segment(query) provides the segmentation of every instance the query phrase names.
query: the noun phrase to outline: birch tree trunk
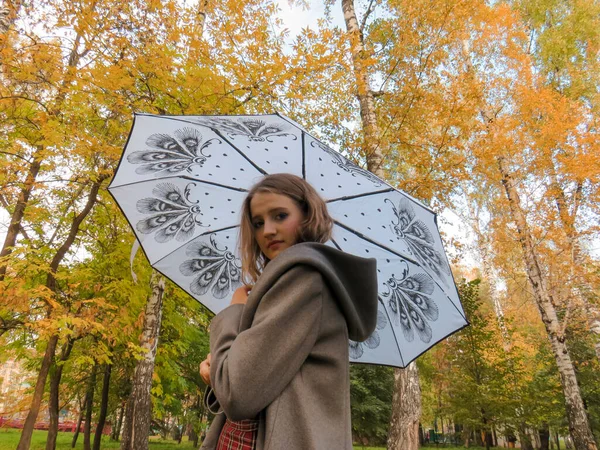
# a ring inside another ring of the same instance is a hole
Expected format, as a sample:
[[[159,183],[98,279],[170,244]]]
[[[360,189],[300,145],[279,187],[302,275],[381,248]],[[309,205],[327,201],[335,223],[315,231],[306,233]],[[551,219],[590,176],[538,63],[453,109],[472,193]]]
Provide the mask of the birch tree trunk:
[[[158,273],[153,271],[151,281],[152,293],[149,297],[146,305],[143,329],[140,345],[145,351],[143,358],[139,361],[134,374],[133,387],[126,411],[125,427],[121,443],[120,450],[148,450],[148,440],[151,418],[151,405],[150,392],[161,323],[164,286],[164,279]]]
[[[383,168],[383,152],[380,131],[377,122],[373,92],[370,86],[369,73],[364,61],[365,53],[363,34],[357,19],[353,0],[342,0],[342,6],[346,27],[350,40],[353,66],[361,117],[364,140],[363,151],[366,157],[368,170],[384,180],[385,176]],[[392,415],[388,440],[388,449],[409,450],[415,450],[419,448],[419,424],[421,413],[421,396],[417,365],[413,362],[405,369],[396,369],[394,375],[395,379],[392,409]]]
[[[520,198],[506,161],[504,157],[498,157],[498,165],[513,219],[517,227],[519,238],[523,251],[523,256],[529,281],[556,360],[563,390],[570,433],[576,450],[597,450],[581,395],[573,365],[562,328],[555,310],[553,298],[547,287],[545,278],[537,257],[532,237],[529,232],[526,217],[521,207]]]
[[[554,196],[559,219],[565,231],[568,251],[569,251],[571,261],[570,280],[570,289],[573,295],[583,307],[586,313],[589,329],[596,336],[595,351],[597,359],[600,361],[600,310],[597,305],[591,303],[588,299],[594,289],[581,273],[577,273],[586,266],[586,262],[581,250],[580,236],[575,226],[580,208],[583,191],[583,183],[579,182],[577,188],[572,196],[572,201],[569,203],[567,199],[567,195],[559,183],[555,168],[550,176],[552,176],[552,183],[551,188],[554,193]]]
[[[378,127],[373,93],[370,86],[368,69],[365,64],[364,57],[365,50],[362,31],[359,26],[356,14],[353,0],[342,0],[342,7],[346,26],[350,41],[353,65],[358,99],[360,106],[361,119],[364,138],[363,151],[366,157],[368,169],[375,174],[383,178],[383,170],[382,166],[383,154],[379,141],[380,137],[380,133]]]
[[[388,436],[387,449],[405,450],[418,449],[419,445],[419,424],[421,413],[421,394],[417,365],[413,362],[404,369],[396,369],[394,375],[395,380],[394,385],[394,390],[392,402],[392,414]]]
[[[3,1],[0,5],[0,43],[3,40],[1,35],[6,34],[17,18],[21,7],[21,0],[14,0],[10,1]]]
[[[123,403],[119,411],[118,419],[116,423],[116,426],[113,431],[113,440],[115,441],[119,441],[121,432],[121,429],[123,422],[126,405],[127,404]]]
[[[497,280],[497,275],[492,263],[492,252],[490,243],[485,232],[481,229],[478,210],[475,210],[467,197],[467,202],[470,216],[468,219],[475,234],[477,246],[479,253],[483,270],[483,275],[489,286],[490,291],[489,294],[493,304],[496,317],[503,339],[503,346],[505,351],[510,350],[511,344],[511,340],[506,325],[503,306],[500,297]]]

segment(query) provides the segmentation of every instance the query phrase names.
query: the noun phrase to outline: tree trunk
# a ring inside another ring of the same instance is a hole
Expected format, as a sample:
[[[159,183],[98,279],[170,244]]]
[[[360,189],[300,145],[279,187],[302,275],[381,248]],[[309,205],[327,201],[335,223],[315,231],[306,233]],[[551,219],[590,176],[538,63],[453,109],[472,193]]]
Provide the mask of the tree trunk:
[[[58,336],[55,335],[50,337],[45,352],[37,379],[31,406],[23,427],[23,430],[16,450],[28,450],[30,446],[34,425],[37,419],[44,390],[46,379],[51,365],[53,361],[58,340]]]
[[[11,220],[0,255],[0,258],[10,255],[15,244],[19,230],[22,229],[21,223],[30,195],[32,191],[43,160],[44,147],[37,146],[25,181],[22,189],[20,193],[12,215]],[[65,77],[62,82],[50,112],[51,116],[58,116],[66,95],[66,89],[72,81],[75,75],[75,70],[68,70]],[[72,69],[76,67],[81,57],[79,50],[81,35],[77,34],[75,38],[74,43],[69,55],[68,63],[68,67]],[[17,16],[22,3],[21,0],[15,0],[12,5],[14,10],[10,17],[10,21],[6,28],[8,29]],[[4,279],[7,268],[7,262],[0,265],[0,282]],[[23,433],[27,432],[24,427]],[[103,179],[108,178],[105,175]]]
[[[71,445],[71,448],[75,448],[78,438],[80,431],[81,426],[86,409],[86,399],[84,399],[84,402],[81,408],[78,420],[76,429],[74,433]]]
[[[534,450],[531,441],[529,434],[527,433],[527,429],[523,426],[519,429],[519,433],[520,446],[521,450]]]
[[[557,363],[564,395],[569,428],[576,450],[597,450],[579,388],[574,368],[556,312],[552,296],[547,290],[545,278],[536,254],[532,237],[529,232],[525,215],[521,207],[520,199],[512,177],[508,170],[507,162],[504,157],[498,157],[498,164],[513,220],[517,227],[519,238],[523,251],[523,255],[530,284]]]
[[[498,324],[502,334],[504,351],[510,350],[511,344],[509,333],[507,329],[504,313],[504,309],[500,298],[500,294],[498,286],[498,276],[492,262],[493,254],[488,234],[480,228],[480,209],[478,204],[476,208],[471,202],[469,198],[466,198],[469,214],[469,220],[471,227],[475,233],[476,241],[483,271],[483,276],[489,287],[489,295],[492,301]],[[464,49],[468,54],[468,50]],[[464,197],[468,197],[467,193]]]
[[[123,424],[123,433],[122,433],[120,449],[123,450],[127,450],[131,449],[131,442],[133,434],[133,418],[134,400],[133,391],[132,391],[127,402],[125,412],[125,416]]]
[[[353,66],[361,117],[362,128],[364,137],[363,152],[366,157],[368,170],[383,179],[385,175],[383,168],[383,153],[380,130],[378,126],[373,93],[370,86],[369,73],[365,61],[365,49],[362,32],[357,19],[353,0],[342,0],[342,8],[347,31],[350,39]],[[416,450],[419,446],[419,435],[418,430],[421,412],[421,402],[418,370],[415,363],[411,363],[405,370],[396,369],[391,422],[388,440],[388,449]]]
[[[41,167],[42,156],[41,156],[43,148],[38,146],[28,171],[26,179],[19,195],[14,209],[0,255],[0,260],[10,255],[15,244],[19,232],[21,228],[21,224],[29,198],[33,189],[37,176]],[[8,261],[0,263],[0,281],[4,280],[7,271]]]
[[[39,410],[48,373],[53,362],[58,341],[58,336],[55,335],[50,337],[38,376],[30,410],[23,427],[17,450],[28,450],[30,446],[33,429]],[[70,228],[69,233],[65,241],[57,251],[51,262],[49,271],[46,278],[46,286],[50,292],[55,293],[57,290],[56,273],[61,262],[75,240],[81,224],[92,209],[97,200],[97,196],[101,183],[110,175],[104,174],[99,177],[97,181],[92,184],[86,204],[80,213],[74,218]],[[49,304],[48,307],[49,312],[48,317],[50,316],[53,306]]]
[[[570,209],[567,200],[567,195],[561,185],[556,174],[556,169],[553,167],[551,175],[552,182],[551,189],[553,191],[559,219],[565,231],[567,246],[571,260],[571,268],[570,275],[571,283],[570,289],[573,295],[582,303],[587,315],[587,319],[589,328],[596,338],[595,350],[597,359],[600,361],[600,309],[588,300],[594,291],[594,287],[580,274],[576,273],[578,269],[586,266],[584,255],[581,251],[581,247],[580,236],[575,225],[577,221],[577,217],[580,210],[579,206],[583,190],[583,184],[579,182],[573,194],[573,199]]]
[[[95,363],[92,369],[92,372],[89,380],[87,389],[86,394],[86,415],[84,427],[84,450],[91,450],[91,427],[93,407],[93,400],[96,382],[97,368],[97,363]]]
[[[475,438],[474,440],[476,444],[478,447],[482,447],[483,445],[483,438],[481,430],[476,430],[475,433]]]
[[[489,430],[485,430],[484,433],[484,443],[486,450],[488,450],[492,447],[494,446],[493,443],[493,438],[492,434]]]
[[[482,407],[481,411],[482,415],[482,422],[486,428],[483,430],[483,434],[482,439],[485,446],[486,450],[488,450],[493,446],[493,442],[492,435],[489,429],[489,423],[486,412]]]
[[[150,392],[155,359],[159,336],[162,314],[162,304],[164,289],[164,280],[158,273],[153,271],[151,279],[152,294],[148,297],[145,313],[143,329],[140,345],[145,351],[143,358],[139,361],[134,374],[133,387],[126,413],[125,427],[121,444],[121,450],[148,450],[148,440],[151,417],[151,405]]]
[[[120,409],[119,416],[115,432],[114,433],[114,440],[117,441],[120,439],[120,435],[123,422],[126,405],[126,403],[123,403]]]
[[[550,433],[548,424],[543,424],[543,426],[538,430],[540,442],[540,450],[549,450],[550,438]]]
[[[388,438],[387,448],[390,449],[406,450],[417,449],[419,444],[418,428],[421,411],[421,403],[420,388],[418,374],[418,370],[414,361],[405,369],[396,369],[394,373],[395,383],[392,404],[392,414]]]
[[[103,380],[103,385],[101,397],[101,401],[100,410],[96,432],[94,437],[93,446],[93,450],[100,450],[101,440],[106,418],[108,408],[109,390],[110,381],[112,366],[112,364],[107,364],[105,368]]]
[[[593,305],[590,302],[586,301],[586,304],[588,316],[588,321],[590,329],[596,336],[595,351],[598,361],[600,361],[600,311]]]
[[[59,419],[59,391],[64,363],[69,357],[75,341],[71,338],[68,338],[62,349],[59,364],[56,364],[53,371],[50,376],[49,415],[49,426],[46,444],[46,450],[55,450],[58,431]]]
[[[8,2],[4,2],[4,5],[0,5],[0,35],[6,34],[19,16],[19,12],[22,4],[21,0],[13,0]],[[0,39],[0,44],[4,38]]]
[[[342,0],[342,7],[346,26],[350,41],[353,65],[357,91],[357,97],[359,102],[364,141],[362,150],[366,157],[368,170],[383,178],[383,154],[380,144],[380,134],[375,109],[374,96],[370,86],[369,75],[365,62],[365,48],[363,40],[363,33],[359,26],[356,14],[353,0]]]
[[[73,433],[73,440],[71,440],[71,448],[75,448],[75,445],[77,445],[77,440],[79,437],[79,431],[81,428],[81,424],[83,421],[83,415],[84,415],[87,408],[85,403],[85,399],[83,400],[83,404],[81,407],[81,411],[79,411],[79,417],[77,420],[77,428],[75,429],[75,433]]]

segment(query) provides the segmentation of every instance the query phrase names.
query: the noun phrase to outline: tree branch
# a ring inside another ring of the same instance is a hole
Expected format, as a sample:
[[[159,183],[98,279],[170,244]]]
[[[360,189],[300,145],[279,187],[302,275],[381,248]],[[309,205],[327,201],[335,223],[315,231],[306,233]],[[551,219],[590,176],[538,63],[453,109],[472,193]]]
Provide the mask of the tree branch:
[[[366,22],[370,14],[373,12],[374,8],[374,0],[370,0],[367,10],[362,20],[359,28],[362,35],[364,35],[363,31],[365,26],[366,26]]]
[[[52,292],[56,292],[56,280],[55,275],[61,262],[75,240],[81,224],[87,216],[94,206],[101,183],[110,176],[107,174],[101,174],[95,182],[93,183],[89,193],[87,202],[82,211],[74,218],[67,238],[63,244],[56,253],[50,265],[50,271],[47,276],[46,285]]]
[[[10,207],[9,203],[7,201],[4,196],[0,192],[0,202],[7,211]],[[23,236],[25,239],[31,242],[31,240],[23,226],[19,223],[19,231]]]

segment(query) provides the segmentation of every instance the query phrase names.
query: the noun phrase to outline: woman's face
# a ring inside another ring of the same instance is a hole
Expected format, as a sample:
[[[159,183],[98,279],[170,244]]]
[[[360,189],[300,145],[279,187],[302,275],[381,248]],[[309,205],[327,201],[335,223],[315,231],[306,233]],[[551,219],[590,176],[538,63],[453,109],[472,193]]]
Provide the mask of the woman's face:
[[[299,228],[304,218],[304,214],[296,202],[288,196],[284,195],[266,192],[258,192],[252,198],[250,204],[250,209],[251,219],[254,230],[254,236],[263,254],[270,260],[274,259],[280,252],[296,244]]]

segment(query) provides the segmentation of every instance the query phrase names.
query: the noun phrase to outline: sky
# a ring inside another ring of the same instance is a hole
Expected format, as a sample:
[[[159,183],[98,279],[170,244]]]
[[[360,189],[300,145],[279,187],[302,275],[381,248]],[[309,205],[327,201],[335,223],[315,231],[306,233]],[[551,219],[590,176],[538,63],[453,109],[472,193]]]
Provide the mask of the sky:
[[[279,17],[281,18],[289,32],[289,40],[291,40],[300,33],[301,29],[307,26],[311,27],[311,24],[316,24],[318,19],[324,17],[324,13],[325,9],[323,0],[312,1],[310,10],[296,6],[290,6],[287,0],[276,0],[276,3],[280,9]],[[341,28],[345,27],[343,16],[339,0],[331,10],[332,24]]]

